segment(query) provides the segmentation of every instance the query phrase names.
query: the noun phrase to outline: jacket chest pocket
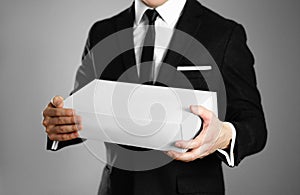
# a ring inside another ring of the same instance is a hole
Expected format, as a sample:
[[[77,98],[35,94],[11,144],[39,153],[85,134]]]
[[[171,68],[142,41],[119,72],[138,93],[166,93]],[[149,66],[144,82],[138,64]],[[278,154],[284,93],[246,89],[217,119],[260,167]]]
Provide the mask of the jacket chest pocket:
[[[197,70],[189,70],[187,71],[177,71],[176,78],[176,83],[182,88],[194,89],[199,90],[208,90],[208,86],[202,73],[203,72],[201,72]]]

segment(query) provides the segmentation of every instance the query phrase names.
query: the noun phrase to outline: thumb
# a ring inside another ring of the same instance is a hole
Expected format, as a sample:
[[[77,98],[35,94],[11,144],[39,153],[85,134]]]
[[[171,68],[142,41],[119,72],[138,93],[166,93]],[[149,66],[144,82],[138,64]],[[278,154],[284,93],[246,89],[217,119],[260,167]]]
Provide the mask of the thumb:
[[[191,110],[193,114],[200,116],[202,118],[207,118],[208,115],[210,111],[205,108],[205,107],[197,105],[192,105],[190,106],[190,110]]]
[[[64,105],[64,100],[63,102],[64,98],[60,96],[54,96],[51,101],[52,105],[57,108],[62,108]]]

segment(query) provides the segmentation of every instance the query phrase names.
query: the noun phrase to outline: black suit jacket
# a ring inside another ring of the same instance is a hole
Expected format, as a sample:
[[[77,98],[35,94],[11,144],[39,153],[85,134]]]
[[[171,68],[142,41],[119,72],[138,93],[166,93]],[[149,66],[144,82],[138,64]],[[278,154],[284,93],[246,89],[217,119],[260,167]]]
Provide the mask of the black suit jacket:
[[[224,18],[203,6],[195,0],[188,0],[185,6],[176,28],[189,34],[202,44],[210,54],[217,65],[223,78],[226,91],[225,97],[226,105],[225,121],[231,122],[236,129],[237,135],[234,149],[235,165],[238,165],[243,158],[262,150],[266,143],[267,131],[259,93],[256,84],[255,72],[253,67],[254,59],[246,44],[246,35],[243,27],[235,22]],[[187,163],[178,161],[173,161],[161,167],[146,171],[129,171],[120,169],[116,167],[107,165],[104,169],[99,194],[135,194],[139,195],[148,194],[224,194],[224,184],[221,164],[222,158],[217,152],[204,158]],[[98,55],[90,54],[97,44],[112,34],[133,26],[134,16],[134,5],[115,16],[95,23],[91,28],[85,50],[82,64],[77,72],[75,90],[79,89],[96,78],[111,80],[119,80],[122,74],[136,64],[133,49],[128,50],[112,60],[108,64],[103,64],[104,53],[112,48],[133,47],[133,39],[131,31],[120,37],[116,36],[110,47],[99,49]],[[203,75],[198,72],[184,73],[194,89],[211,90]],[[168,51],[163,61],[173,66],[195,64],[187,58],[173,51]],[[184,88],[188,86],[181,86],[176,72],[165,72],[162,67],[158,77],[167,78],[168,86]],[[107,144],[108,157],[112,159],[118,155],[118,148],[113,144]],[[196,51],[189,43],[184,43],[181,47],[186,47],[185,51],[190,54],[203,56],[200,51]],[[59,143],[58,149],[81,142],[80,138]],[[121,81],[130,82],[136,82],[136,75],[132,73]],[[47,148],[51,148],[52,141],[48,139]],[[92,63],[97,64],[96,70]],[[177,41],[173,38],[171,44]],[[199,62],[203,62],[202,56]]]

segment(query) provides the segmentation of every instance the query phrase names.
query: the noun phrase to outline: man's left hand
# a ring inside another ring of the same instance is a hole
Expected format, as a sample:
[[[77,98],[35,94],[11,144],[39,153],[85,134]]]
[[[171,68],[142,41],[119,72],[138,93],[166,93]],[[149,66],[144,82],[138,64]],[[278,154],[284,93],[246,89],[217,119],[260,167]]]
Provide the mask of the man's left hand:
[[[201,106],[191,106],[190,108],[193,113],[199,116],[202,120],[203,126],[202,130],[198,136],[192,140],[186,141],[182,140],[175,143],[175,146],[181,148],[185,149],[189,149],[187,152],[183,153],[172,151],[168,151],[167,153],[170,157],[181,161],[188,162],[193,161],[199,158],[203,158],[214,152],[218,149],[226,149],[229,147],[232,136],[232,132],[231,128],[228,124],[224,123],[217,118],[213,112]]]

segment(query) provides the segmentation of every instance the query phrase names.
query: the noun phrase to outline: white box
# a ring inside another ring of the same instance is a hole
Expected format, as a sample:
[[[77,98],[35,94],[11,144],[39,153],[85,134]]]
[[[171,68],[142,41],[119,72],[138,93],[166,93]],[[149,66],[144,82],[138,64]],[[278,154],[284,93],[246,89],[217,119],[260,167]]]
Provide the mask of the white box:
[[[190,112],[189,105],[201,105],[212,111],[217,115],[217,97],[215,92],[153,86],[101,80],[96,79],[69,97],[65,101],[65,108],[72,108],[76,110],[76,113],[82,117],[83,130],[79,132],[81,138],[134,146],[166,151],[173,150],[182,152],[183,150],[174,146],[174,142],[178,140],[190,140],[197,134],[201,126],[201,121],[199,117]]]

